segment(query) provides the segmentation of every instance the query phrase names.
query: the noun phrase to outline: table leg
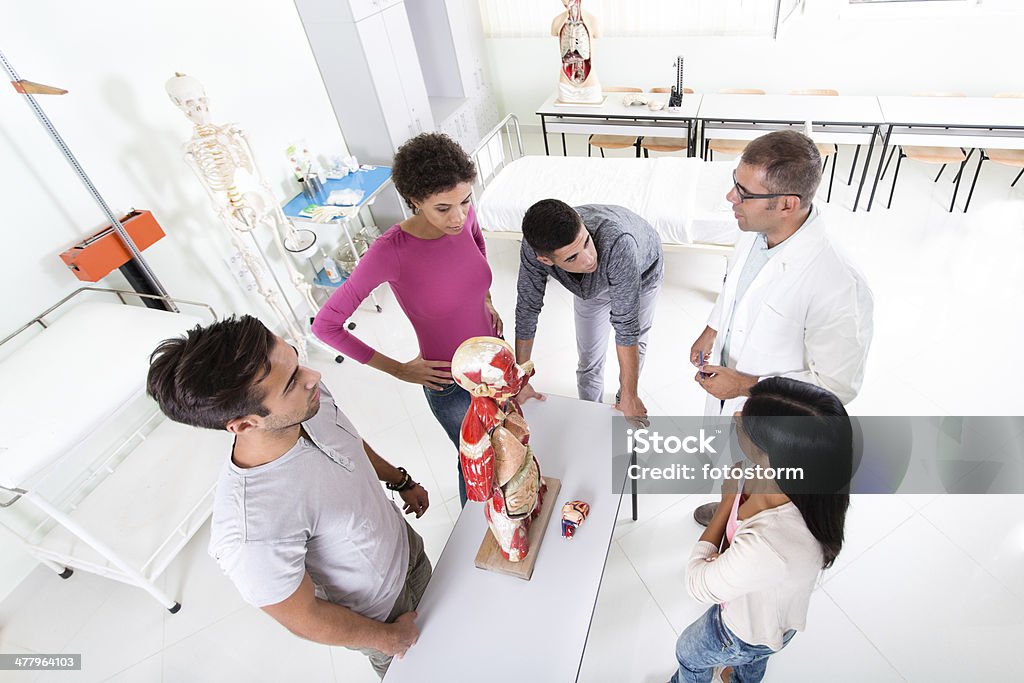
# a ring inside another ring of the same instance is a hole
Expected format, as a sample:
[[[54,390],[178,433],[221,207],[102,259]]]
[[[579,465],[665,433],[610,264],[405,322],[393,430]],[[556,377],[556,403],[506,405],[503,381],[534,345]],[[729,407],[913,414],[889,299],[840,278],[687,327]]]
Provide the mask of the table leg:
[[[636,478],[630,477],[631,487],[632,513],[632,517],[633,521],[637,521],[638,517],[638,507],[637,484]],[[631,452],[631,456],[630,465],[637,465],[637,458],[635,450]]]
[[[891,135],[893,127],[890,123],[884,137],[880,155],[878,167],[868,202],[867,211],[871,210],[881,174],[882,170],[882,165]],[[870,150],[869,148],[868,161],[870,160]]]
[[[567,156],[566,141],[565,135],[563,132],[561,135],[561,139],[563,152],[563,156]]]
[[[879,132],[879,127],[877,124],[872,130],[872,132],[865,160],[865,163],[860,180],[853,210],[855,212],[857,209],[863,188],[865,184],[876,136]],[[857,152],[859,156],[860,145],[857,145]],[[858,160],[855,154],[854,166]],[[851,169],[851,177],[852,179],[853,169]]]
[[[546,125],[546,117],[542,115],[541,117],[542,131],[542,135],[544,142],[545,156],[549,156],[549,145],[547,136]]]
[[[692,123],[692,119],[687,119],[687,157],[694,157],[694,149],[695,143],[692,130],[693,128]]]

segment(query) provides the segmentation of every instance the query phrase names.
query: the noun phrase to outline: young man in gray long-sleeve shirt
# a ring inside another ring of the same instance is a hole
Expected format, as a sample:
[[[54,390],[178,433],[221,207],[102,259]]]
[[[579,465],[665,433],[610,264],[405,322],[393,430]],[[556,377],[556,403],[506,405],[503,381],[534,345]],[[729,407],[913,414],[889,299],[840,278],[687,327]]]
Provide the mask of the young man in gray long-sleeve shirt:
[[[616,408],[628,416],[646,416],[646,409],[637,392],[638,377],[645,356],[647,336],[652,324],[656,299],[664,274],[661,242],[656,232],[643,218],[623,207],[603,205],[586,205],[574,208],[554,198],[535,203],[524,217],[516,313],[516,361],[522,363],[531,358],[538,317],[542,307],[548,276],[554,278],[573,294],[578,355],[577,382],[579,399],[601,402],[603,390],[603,370],[609,332],[614,327],[619,370],[619,391]],[[528,385],[520,395],[520,400],[541,396]]]

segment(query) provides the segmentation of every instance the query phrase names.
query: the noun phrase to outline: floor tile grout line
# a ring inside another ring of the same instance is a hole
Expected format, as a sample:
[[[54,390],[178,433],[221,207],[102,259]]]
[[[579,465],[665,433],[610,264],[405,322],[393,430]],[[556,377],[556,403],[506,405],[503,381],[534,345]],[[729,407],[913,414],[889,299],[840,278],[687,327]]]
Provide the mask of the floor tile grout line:
[[[169,649],[176,646],[189,639],[207,630],[233,616],[247,609],[258,609],[248,604],[244,604],[199,629],[196,630],[183,637],[166,644],[164,648],[161,652],[165,652]]]
[[[842,574],[855,565],[859,561],[863,559],[867,554],[870,551],[906,524],[916,516],[920,514],[919,510],[910,506],[912,510],[911,514],[905,519],[888,532],[865,548],[862,553],[847,564],[829,575],[827,579],[821,583],[822,588],[836,577]]]
[[[832,595],[826,591],[826,586],[822,585],[822,590],[835,607],[841,612],[848,621],[864,638],[879,655],[904,682],[909,680],[889,659],[881,650],[875,642],[871,639],[848,613],[843,609]]]
[[[654,595],[649,587],[625,550],[620,544],[618,540],[612,542],[618,546],[619,551],[622,553],[630,567],[661,614],[676,637],[680,634],[675,628],[671,620],[665,612],[660,603]]]
[[[1024,607],[1024,596],[1006,584],[1004,582],[964,548],[955,540],[947,534],[932,520],[928,516],[924,514],[922,509],[919,514],[933,528],[986,574],[990,576],[995,582],[1011,595],[1015,597],[1020,604]],[[933,501],[924,507],[927,507],[934,503]]]

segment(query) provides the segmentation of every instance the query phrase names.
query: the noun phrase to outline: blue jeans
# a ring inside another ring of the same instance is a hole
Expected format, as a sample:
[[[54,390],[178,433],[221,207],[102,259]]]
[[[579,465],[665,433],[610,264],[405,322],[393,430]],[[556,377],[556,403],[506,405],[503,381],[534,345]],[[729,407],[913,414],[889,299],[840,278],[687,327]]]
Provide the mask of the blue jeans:
[[[731,683],[757,683],[762,680],[766,670],[768,657],[776,652],[765,645],[751,645],[744,642],[729,630],[721,619],[721,609],[719,605],[714,605],[683,632],[677,640],[676,657],[680,667],[672,678],[670,683],[711,683],[715,667],[732,667]],[[783,635],[783,648],[792,638],[797,631],[791,629]]]
[[[460,442],[460,436],[461,426],[471,402],[471,395],[454,382],[441,390],[435,390],[423,386],[424,393],[432,413],[456,448],[456,461],[458,470],[459,493],[461,505],[464,507],[467,501],[466,486],[458,453]]]

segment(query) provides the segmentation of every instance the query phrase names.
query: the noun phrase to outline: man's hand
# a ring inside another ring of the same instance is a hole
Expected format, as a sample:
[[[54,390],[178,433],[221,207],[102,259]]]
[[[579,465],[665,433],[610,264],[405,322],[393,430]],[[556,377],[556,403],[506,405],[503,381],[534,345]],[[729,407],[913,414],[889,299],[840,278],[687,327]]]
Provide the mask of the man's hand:
[[[619,402],[615,404],[614,408],[622,412],[629,422],[636,427],[649,427],[649,422],[647,419],[647,409],[639,396],[631,396],[624,394],[620,396]]]
[[[546,396],[536,391],[528,382],[520,391],[516,397],[520,404],[521,404],[531,399],[536,399],[540,401],[546,401]]]
[[[695,376],[695,380],[711,395],[721,400],[726,400],[741,396],[748,396],[750,388],[759,381],[756,376],[741,373],[733,369],[714,365],[705,365]]]
[[[495,332],[496,336],[502,337],[503,333],[503,324],[502,319],[489,298],[485,301],[485,306],[490,316],[492,328]]]
[[[450,362],[425,360],[420,355],[414,359],[401,364],[395,375],[398,379],[412,383],[419,384],[435,390],[441,390],[453,382],[450,367]]]
[[[706,363],[710,357],[712,352],[714,342],[717,335],[717,331],[707,326],[705,329],[693,344],[690,351],[690,363],[696,367],[700,367],[700,354],[703,353],[703,357]]]
[[[418,482],[416,485],[398,493],[404,502],[403,511],[406,514],[415,514],[416,518],[420,518],[429,506],[429,499],[427,491]]]
[[[414,621],[418,612],[412,611],[400,615],[389,627],[389,637],[386,649],[382,650],[385,654],[400,658],[406,653],[409,648],[417,642],[419,635],[419,630]]]

